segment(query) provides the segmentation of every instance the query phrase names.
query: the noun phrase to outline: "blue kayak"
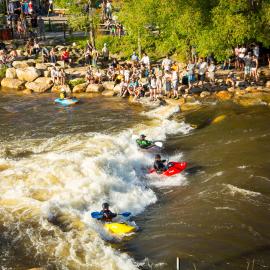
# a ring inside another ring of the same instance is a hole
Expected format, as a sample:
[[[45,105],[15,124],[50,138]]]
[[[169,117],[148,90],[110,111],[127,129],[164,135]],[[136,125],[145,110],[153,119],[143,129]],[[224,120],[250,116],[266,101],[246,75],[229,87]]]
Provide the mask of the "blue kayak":
[[[64,106],[67,106],[75,104],[79,102],[80,101],[76,98],[72,98],[68,99],[70,98],[64,99],[58,98],[54,100],[56,104],[57,103],[60,104]]]

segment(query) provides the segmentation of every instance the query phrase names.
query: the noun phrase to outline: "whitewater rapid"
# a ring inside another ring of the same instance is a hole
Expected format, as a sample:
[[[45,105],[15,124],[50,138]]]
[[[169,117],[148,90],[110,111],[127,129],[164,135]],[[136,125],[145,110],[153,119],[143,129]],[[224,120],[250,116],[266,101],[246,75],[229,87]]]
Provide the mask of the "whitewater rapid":
[[[129,270],[138,269],[139,263],[126,254],[112,248],[106,241],[117,241],[113,236],[107,233],[100,224],[90,218],[90,212],[99,211],[103,202],[109,202],[113,212],[131,211],[134,216],[140,213],[148,206],[156,202],[158,198],[150,186],[161,187],[169,185],[183,185],[187,183],[185,176],[179,175],[166,182],[158,176],[146,177],[146,169],[153,163],[153,155],[138,150],[134,139],[142,132],[150,139],[166,140],[166,135],[181,133],[187,134],[191,131],[191,127],[183,122],[178,123],[169,117],[176,112],[177,108],[160,107],[144,114],[150,120],[118,133],[106,134],[98,133],[66,134],[47,139],[37,139],[11,140],[7,143],[1,145],[0,158],[0,177],[1,181],[0,210],[0,220],[1,228],[14,245],[25,250],[25,256],[33,256],[47,266],[51,265],[59,269],[78,269]],[[176,161],[183,159],[181,151],[176,150],[172,159]]]

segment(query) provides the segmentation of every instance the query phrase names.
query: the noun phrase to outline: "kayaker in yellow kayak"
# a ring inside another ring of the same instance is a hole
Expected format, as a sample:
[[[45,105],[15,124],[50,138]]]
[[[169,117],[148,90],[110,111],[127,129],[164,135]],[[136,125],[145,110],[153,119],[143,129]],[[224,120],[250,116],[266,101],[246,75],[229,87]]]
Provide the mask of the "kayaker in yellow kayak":
[[[118,215],[116,213],[112,213],[109,209],[109,204],[107,203],[103,203],[102,205],[102,209],[100,213],[102,216],[102,218],[98,219],[104,222],[111,222],[113,218],[114,218]]]

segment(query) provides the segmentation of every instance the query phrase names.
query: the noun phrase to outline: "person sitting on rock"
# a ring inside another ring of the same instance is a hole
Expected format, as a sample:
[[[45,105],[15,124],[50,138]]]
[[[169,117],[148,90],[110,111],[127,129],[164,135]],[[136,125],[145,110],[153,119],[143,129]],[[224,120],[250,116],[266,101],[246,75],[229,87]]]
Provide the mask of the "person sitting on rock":
[[[61,60],[64,61],[65,64],[69,64],[70,60],[70,58],[69,51],[66,49],[64,49],[61,54]]]
[[[89,84],[93,84],[94,82],[94,80],[93,71],[91,67],[90,66],[87,70],[85,80],[86,78],[86,80]]]
[[[51,72],[51,79],[52,77],[53,84],[58,84],[59,82],[58,69],[57,71],[56,67],[52,67]]]
[[[66,74],[63,68],[62,67],[58,73],[58,76],[60,84],[61,85],[65,85],[66,78]]]
[[[231,71],[228,75],[225,83],[230,85],[234,88],[235,88],[236,82],[236,80],[235,75],[233,71]]]

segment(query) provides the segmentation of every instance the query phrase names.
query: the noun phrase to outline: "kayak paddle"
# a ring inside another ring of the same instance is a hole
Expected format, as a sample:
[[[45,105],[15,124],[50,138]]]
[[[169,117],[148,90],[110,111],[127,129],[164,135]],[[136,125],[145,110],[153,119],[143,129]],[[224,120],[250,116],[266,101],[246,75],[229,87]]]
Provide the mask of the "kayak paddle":
[[[92,218],[97,219],[104,217],[102,216],[104,215],[100,212],[92,212],[91,215]],[[129,212],[123,212],[125,213],[118,214],[116,215],[120,215],[124,217],[128,217],[132,214]]]
[[[155,142],[153,142],[154,144],[155,145],[161,148],[163,147],[163,143],[159,141]]]

